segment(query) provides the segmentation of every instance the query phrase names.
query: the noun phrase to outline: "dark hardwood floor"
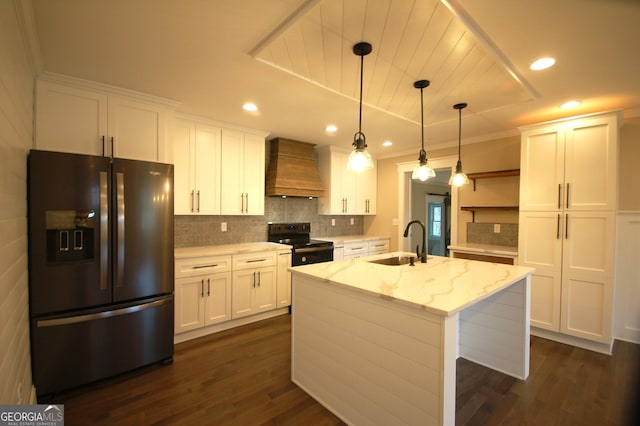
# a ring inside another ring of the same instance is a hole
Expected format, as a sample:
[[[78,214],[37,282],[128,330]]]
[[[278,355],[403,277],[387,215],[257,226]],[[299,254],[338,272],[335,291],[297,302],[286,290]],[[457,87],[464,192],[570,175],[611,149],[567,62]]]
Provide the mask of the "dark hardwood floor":
[[[64,404],[66,425],[143,425],[160,424],[211,425],[339,425],[343,423],[290,381],[290,317],[285,315],[177,345],[173,365],[150,367],[58,396],[53,402]],[[458,360],[456,425],[635,425],[639,395],[637,386],[640,360],[640,346],[617,341],[612,357],[533,337],[531,345],[530,378],[523,382],[462,359]]]

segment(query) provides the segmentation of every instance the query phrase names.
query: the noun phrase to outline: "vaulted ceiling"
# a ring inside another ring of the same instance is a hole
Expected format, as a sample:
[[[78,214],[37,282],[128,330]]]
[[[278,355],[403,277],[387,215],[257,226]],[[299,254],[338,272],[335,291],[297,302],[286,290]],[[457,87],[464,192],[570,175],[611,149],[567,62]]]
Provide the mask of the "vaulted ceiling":
[[[35,23],[45,71],[66,74],[180,101],[179,111],[268,132],[275,136],[349,148],[358,125],[360,58],[351,51],[354,44],[365,40],[373,45],[372,53],[364,57],[363,128],[371,153],[389,157],[418,151],[420,143],[420,91],[412,86],[415,80],[426,79],[432,83],[424,90],[426,150],[455,143],[457,136],[457,111],[451,107],[458,101],[470,104],[463,112],[463,140],[467,142],[514,133],[518,126],[574,115],[621,108],[628,115],[640,115],[640,36],[640,1],[634,0],[246,0],[33,0]],[[529,69],[530,63],[542,56],[554,56],[558,63],[551,69],[535,72]],[[559,105],[570,99],[582,100],[580,108],[563,111]],[[255,102],[260,110],[252,113],[241,109],[243,102]],[[339,130],[331,135],[323,129],[333,123]],[[381,146],[386,139],[395,143],[389,148]]]

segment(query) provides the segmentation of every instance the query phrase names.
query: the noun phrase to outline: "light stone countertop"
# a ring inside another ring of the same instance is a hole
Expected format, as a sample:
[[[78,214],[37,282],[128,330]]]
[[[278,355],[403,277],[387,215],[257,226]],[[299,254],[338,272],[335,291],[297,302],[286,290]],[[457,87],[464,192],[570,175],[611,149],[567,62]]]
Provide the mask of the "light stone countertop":
[[[516,257],[518,254],[517,247],[484,244],[472,243],[464,243],[460,244],[452,244],[447,247],[451,250],[454,250],[486,254],[507,256]]]
[[[292,246],[282,244],[267,242],[253,242],[249,243],[229,244],[179,248],[174,248],[174,255],[175,259],[183,259],[197,257],[208,256],[229,255],[249,253],[269,251],[290,251]]]
[[[370,260],[396,256],[416,256],[407,252],[395,252],[352,259],[291,267],[290,271],[317,279],[324,283],[344,286],[359,291],[376,294],[388,300],[426,310],[440,316],[450,316],[480,301],[517,282],[533,272],[533,268],[435,256],[429,256],[426,265],[417,261],[414,266],[406,265],[390,266],[367,262]]]

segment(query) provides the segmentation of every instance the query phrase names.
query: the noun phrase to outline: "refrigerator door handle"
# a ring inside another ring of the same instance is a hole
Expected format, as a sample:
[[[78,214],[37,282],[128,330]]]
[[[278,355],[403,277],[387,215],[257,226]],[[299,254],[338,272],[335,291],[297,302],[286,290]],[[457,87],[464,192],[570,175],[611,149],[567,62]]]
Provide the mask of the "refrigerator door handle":
[[[107,290],[108,270],[109,244],[109,205],[107,172],[100,172],[99,177],[99,181],[100,213],[100,251],[100,275],[99,282],[100,290]]]
[[[123,279],[124,273],[125,251],[125,198],[124,173],[116,173],[116,206],[117,210],[116,225],[116,241],[117,239],[116,248],[117,252],[116,261],[116,287],[123,287],[124,285]]]
[[[65,325],[77,323],[89,322],[94,320],[125,315],[138,312],[169,303],[174,299],[171,298],[165,298],[142,304],[114,310],[61,318],[41,320],[36,320],[37,327],[49,327]]]

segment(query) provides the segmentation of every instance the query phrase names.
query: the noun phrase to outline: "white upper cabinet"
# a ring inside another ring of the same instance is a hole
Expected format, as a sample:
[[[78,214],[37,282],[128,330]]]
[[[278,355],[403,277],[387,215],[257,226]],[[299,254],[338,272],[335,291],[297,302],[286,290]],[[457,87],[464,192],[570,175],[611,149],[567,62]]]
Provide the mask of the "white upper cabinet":
[[[47,75],[36,82],[35,141],[35,149],[114,157],[150,161],[168,161],[168,154],[166,145],[176,103],[156,97],[63,76]]]
[[[180,118],[175,122],[174,133],[173,160],[174,164],[174,186],[175,214],[204,214],[213,215],[220,214],[220,178],[221,146],[221,129],[216,127],[186,119]]]
[[[571,120],[565,120],[543,125],[526,127],[522,132],[520,210],[533,211],[572,210],[574,211],[611,210],[616,209],[616,170],[617,158],[618,120],[617,114],[611,113]]]
[[[337,150],[330,146],[325,146],[318,149],[318,160],[319,172],[324,190],[324,196],[319,198],[319,214],[328,215],[343,215],[347,214],[358,215],[376,214],[377,168],[377,163],[374,159],[374,169],[358,172],[352,171],[346,167],[349,153]]]
[[[264,215],[265,182],[265,140],[263,136],[227,129],[222,129],[221,162],[221,215]]]

